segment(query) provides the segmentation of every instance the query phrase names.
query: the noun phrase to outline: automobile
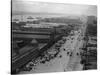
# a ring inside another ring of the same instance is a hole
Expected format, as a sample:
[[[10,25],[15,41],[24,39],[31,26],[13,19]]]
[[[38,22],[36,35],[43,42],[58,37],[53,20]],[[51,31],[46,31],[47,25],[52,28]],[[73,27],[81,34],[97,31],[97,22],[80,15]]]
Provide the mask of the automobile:
[[[55,47],[61,47],[61,44],[57,43],[56,42]]]
[[[64,42],[66,41],[61,40],[57,43],[62,44],[66,43]]]
[[[85,64],[86,62],[85,58],[84,60],[83,58],[80,62],[81,64]]]

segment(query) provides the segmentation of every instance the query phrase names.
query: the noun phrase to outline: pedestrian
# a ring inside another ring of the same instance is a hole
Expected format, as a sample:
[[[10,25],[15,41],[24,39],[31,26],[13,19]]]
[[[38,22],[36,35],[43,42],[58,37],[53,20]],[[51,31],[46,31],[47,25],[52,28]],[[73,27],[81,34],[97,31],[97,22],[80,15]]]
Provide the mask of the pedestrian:
[[[76,53],[78,57],[79,54],[80,53]]]
[[[69,52],[67,52],[67,55],[69,55]]]
[[[63,50],[65,51],[65,47]]]
[[[72,52],[71,51],[70,56],[72,56]]]

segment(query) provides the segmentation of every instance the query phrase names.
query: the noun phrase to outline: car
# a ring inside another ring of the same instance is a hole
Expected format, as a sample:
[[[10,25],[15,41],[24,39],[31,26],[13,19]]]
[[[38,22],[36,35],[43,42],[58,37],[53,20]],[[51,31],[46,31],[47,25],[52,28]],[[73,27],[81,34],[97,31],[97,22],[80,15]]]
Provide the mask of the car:
[[[56,42],[55,47],[61,47],[61,44],[57,43]]]

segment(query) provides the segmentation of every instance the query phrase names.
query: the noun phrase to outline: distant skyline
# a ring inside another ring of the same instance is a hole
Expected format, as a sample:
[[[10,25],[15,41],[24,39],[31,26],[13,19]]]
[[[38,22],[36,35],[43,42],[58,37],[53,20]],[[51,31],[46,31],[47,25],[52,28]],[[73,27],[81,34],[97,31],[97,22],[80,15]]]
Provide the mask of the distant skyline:
[[[30,1],[20,0],[12,0],[12,13],[17,13],[21,12],[28,13],[26,12],[33,13],[53,13],[62,14],[66,14],[81,15],[90,15],[97,16],[97,6],[95,5],[84,5],[74,4],[70,4],[56,3],[41,2]]]

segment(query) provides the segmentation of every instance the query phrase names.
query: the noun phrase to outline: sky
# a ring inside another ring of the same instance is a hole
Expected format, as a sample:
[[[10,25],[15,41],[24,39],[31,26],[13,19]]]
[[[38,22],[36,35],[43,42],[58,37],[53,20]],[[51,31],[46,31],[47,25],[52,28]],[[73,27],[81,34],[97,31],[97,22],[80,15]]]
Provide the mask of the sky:
[[[97,16],[97,6],[95,5],[86,5],[72,4],[65,4],[61,3],[63,4],[59,3],[51,3],[41,2],[37,2],[25,0],[12,0],[12,13],[17,12],[25,12],[38,13],[36,12],[41,13],[54,13],[63,14],[67,14],[82,15],[92,15]]]

